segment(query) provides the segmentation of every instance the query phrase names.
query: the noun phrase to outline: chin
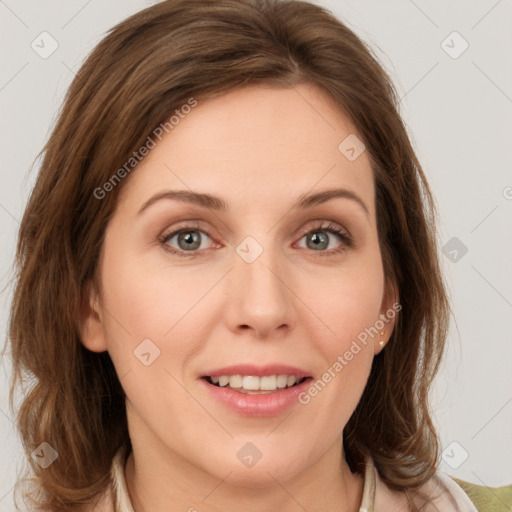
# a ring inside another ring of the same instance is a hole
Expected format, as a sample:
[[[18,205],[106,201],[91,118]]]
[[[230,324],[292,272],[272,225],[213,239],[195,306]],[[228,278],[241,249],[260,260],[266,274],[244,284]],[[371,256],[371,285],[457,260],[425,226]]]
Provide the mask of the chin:
[[[217,479],[224,480],[231,485],[240,487],[257,489],[275,485],[277,481],[284,482],[299,474],[306,461],[299,459],[301,451],[293,450],[286,450],[286,453],[281,453],[277,450],[266,447],[261,452],[257,452],[255,447],[249,443],[243,444],[238,443],[235,452],[228,448],[222,454],[212,454],[212,458],[204,463],[203,468]],[[212,461],[218,461],[212,468]],[[230,456],[226,457],[229,452]]]

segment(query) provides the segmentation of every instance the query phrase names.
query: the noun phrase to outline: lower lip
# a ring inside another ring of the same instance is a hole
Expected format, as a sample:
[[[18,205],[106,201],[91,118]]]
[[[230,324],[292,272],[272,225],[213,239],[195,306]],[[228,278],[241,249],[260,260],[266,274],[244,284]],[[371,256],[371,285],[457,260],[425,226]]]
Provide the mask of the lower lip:
[[[274,392],[263,394],[249,394],[238,392],[230,388],[216,386],[210,383],[205,379],[201,379],[203,385],[207,387],[209,393],[223,405],[241,415],[256,417],[266,417],[278,415],[290,408],[294,405],[299,404],[298,395],[303,392],[309,387],[311,378],[306,378],[303,382],[293,387],[282,389],[278,389]]]

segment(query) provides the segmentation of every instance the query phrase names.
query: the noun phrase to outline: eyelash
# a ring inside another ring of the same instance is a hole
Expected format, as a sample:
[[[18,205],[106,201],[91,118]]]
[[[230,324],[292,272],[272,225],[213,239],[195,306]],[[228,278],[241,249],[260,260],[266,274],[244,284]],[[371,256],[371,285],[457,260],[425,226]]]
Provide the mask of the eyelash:
[[[300,240],[307,235],[321,231],[331,233],[336,235],[341,239],[342,243],[340,247],[336,249],[318,251],[310,251],[316,253],[315,257],[333,256],[346,250],[354,245],[353,240],[349,234],[344,230],[336,225],[329,222],[325,225],[323,220],[319,225],[301,234]],[[158,239],[164,250],[172,254],[189,259],[201,256],[201,254],[198,250],[189,252],[175,249],[166,243],[175,236],[185,232],[192,232],[196,231],[205,234],[211,239],[213,239],[206,230],[200,228],[199,226],[186,225],[177,229],[169,233],[160,235]]]

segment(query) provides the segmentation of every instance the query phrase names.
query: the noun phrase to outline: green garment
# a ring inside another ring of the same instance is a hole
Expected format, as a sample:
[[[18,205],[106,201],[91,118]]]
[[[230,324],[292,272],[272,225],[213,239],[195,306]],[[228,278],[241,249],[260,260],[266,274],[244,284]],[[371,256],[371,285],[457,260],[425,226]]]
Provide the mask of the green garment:
[[[451,477],[465,492],[473,503],[479,512],[512,512],[512,484],[499,487],[491,487],[483,486],[463,481],[453,477]]]

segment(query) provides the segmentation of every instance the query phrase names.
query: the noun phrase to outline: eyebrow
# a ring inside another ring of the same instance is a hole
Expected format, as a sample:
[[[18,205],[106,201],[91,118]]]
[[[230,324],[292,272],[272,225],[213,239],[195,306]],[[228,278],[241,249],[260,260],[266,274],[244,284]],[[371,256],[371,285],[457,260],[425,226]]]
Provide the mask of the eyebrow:
[[[163,199],[170,200],[175,200],[200,206],[209,209],[226,213],[229,209],[228,204],[221,198],[208,194],[182,190],[165,190],[154,195],[143,204],[138,211],[137,215],[139,215],[153,204]],[[365,212],[368,218],[370,215],[369,210],[361,198],[351,190],[343,188],[337,188],[333,189],[328,189],[317,193],[301,195],[297,201],[292,207],[292,210],[305,209],[313,207],[336,198],[342,198],[351,200],[357,203]]]

